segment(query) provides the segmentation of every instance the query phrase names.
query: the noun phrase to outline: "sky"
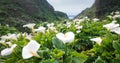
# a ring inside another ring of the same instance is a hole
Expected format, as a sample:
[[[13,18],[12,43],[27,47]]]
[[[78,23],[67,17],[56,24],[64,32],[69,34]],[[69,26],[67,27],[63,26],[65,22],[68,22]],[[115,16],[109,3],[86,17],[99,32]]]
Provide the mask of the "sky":
[[[68,17],[70,15],[77,15],[78,14],[83,10],[87,8],[91,7],[95,0],[47,0],[54,8],[56,11],[61,11],[67,13]]]

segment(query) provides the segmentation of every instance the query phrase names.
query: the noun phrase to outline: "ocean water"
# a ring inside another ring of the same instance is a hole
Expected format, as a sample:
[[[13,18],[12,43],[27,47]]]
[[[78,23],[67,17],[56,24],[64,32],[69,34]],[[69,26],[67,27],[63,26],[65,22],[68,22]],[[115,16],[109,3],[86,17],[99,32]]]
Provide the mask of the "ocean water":
[[[75,16],[76,15],[68,15],[69,19],[73,19]]]
[[[69,19],[73,19],[75,17],[69,17]]]

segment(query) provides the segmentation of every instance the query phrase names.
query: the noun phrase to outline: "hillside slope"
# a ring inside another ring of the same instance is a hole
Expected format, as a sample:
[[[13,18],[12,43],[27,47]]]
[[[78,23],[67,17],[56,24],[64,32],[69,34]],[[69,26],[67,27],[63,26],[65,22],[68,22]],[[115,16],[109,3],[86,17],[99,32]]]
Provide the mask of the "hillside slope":
[[[94,17],[99,18],[100,18],[104,19],[106,15],[107,15],[114,11],[120,11],[120,0],[95,0],[95,2],[91,8],[88,8],[83,11],[77,16],[76,17],[76,18],[80,17],[87,16],[91,18],[96,18]]]
[[[61,16],[58,12],[58,15],[56,11],[54,11],[54,8],[46,1],[48,0],[0,0],[0,23],[3,24],[9,24],[10,26],[14,26],[20,28],[18,27],[22,27],[22,25],[28,23],[32,22],[37,23],[40,21],[47,21],[60,20],[60,16],[62,18],[67,18],[67,15],[66,14],[61,12],[63,16]]]

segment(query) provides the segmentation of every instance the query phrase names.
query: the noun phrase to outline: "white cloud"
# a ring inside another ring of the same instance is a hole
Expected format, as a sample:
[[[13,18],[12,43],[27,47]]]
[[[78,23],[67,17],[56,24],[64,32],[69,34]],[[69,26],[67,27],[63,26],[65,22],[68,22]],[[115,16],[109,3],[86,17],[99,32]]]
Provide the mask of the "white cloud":
[[[95,0],[47,0],[55,9],[55,10],[64,12],[68,14],[69,15],[77,15],[78,14],[83,10],[88,7],[91,7]]]

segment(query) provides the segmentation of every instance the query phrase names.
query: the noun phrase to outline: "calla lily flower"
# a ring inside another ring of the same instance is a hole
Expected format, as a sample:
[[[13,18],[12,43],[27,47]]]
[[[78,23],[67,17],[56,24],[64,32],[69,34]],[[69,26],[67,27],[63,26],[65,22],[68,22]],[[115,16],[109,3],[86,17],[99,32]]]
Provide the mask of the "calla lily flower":
[[[54,27],[48,27],[49,30],[56,31],[56,28]]]
[[[32,40],[32,37],[34,37],[30,34],[26,33],[22,36],[25,36],[26,39],[31,40]]]
[[[116,11],[115,14],[118,15],[120,14],[120,12],[118,11]]]
[[[81,31],[82,30],[77,30],[76,33],[80,33]]]
[[[120,35],[120,27],[116,27],[118,28],[115,28],[109,31],[113,32],[118,33],[116,34]]]
[[[12,48],[7,48],[1,51],[1,56],[6,56],[11,54],[16,46],[18,45],[14,44],[10,47]]]
[[[48,26],[46,27],[54,27],[54,23],[50,23],[46,25]]]
[[[68,22],[64,25],[68,27],[66,28],[70,28],[71,26],[71,22]]]
[[[96,22],[100,20],[98,18],[94,18],[93,21]]]
[[[17,38],[18,38],[16,34],[10,34],[2,36],[1,35],[1,39],[4,40],[10,39],[13,40],[17,40]]]
[[[119,24],[115,24],[114,20],[113,22],[102,26],[106,28],[109,30],[113,29],[114,28],[119,27]]]
[[[36,32],[40,32],[44,33],[46,28],[42,26],[38,27],[40,28],[33,30]]]
[[[67,32],[66,34],[60,33],[59,33],[55,36],[60,40],[64,42],[62,43],[73,42],[74,40],[74,38],[75,36],[73,32]]]
[[[10,39],[17,40],[17,35],[15,34],[8,34],[8,39]]]
[[[83,26],[75,25],[76,29],[80,30],[81,28],[82,30]]]
[[[89,40],[94,41],[98,44],[101,45],[102,40],[101,37],[96,37],[98,38],[93,38]]]
[[[112,19],[112,16],[110,15],[106,16],[111,19]]]
[[[27,27],[31,29],[33,29],[35,25],[34,23],[30,23],[30,24],[23,25],[23,27]]]
[[[32,57],[33,56],[34,56],[39,58],[40,57],[37,53],[38,50],[40,46],[40,44],[38,44],[35,40],[31,40],[25,47],[23,47],[22,51],[22,55],[23,59],[27,59]]]
[[[0,40],[1,45],[3,43],[5,43],[5,40]]]
[[[113,19],[120,18],[120,15],[115,15],[114,14]]]

